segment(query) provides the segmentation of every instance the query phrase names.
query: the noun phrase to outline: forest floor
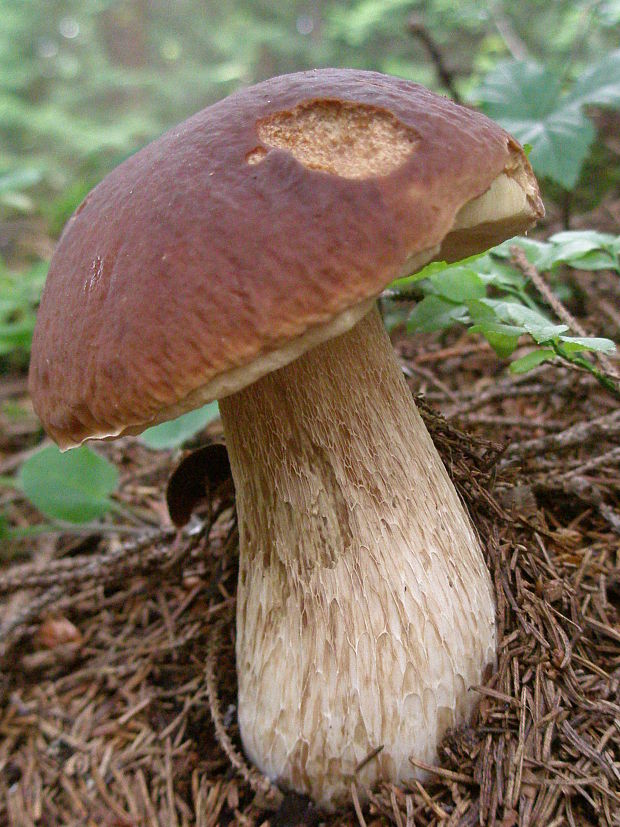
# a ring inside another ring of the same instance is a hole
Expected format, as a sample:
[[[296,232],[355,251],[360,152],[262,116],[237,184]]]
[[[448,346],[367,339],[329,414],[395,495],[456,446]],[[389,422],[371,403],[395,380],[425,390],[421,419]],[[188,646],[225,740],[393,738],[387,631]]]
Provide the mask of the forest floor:
[[[270,789],[242,758],[236,727],[236,683],[233,645],[237,558],[233,486],[219,484],[183,531],[172,528],[165,503],[166,482],[181,454],[151,451],[133,437],[97,447],[122,471],[117,498],[124,510],[96,531],[35,537],[4,549],[0,579],[0,824],[31,827],[180,827],[184,825],[375,825],[464,827],[530,825],[618,825],[620,816],[620,628],[618,623],[620,531],[620,412],[617,401],[586,373],[546,364],[522,376],[512,376],[486,343],[455,329],[442,336],[395,336],[395,344],[421,411],[482,539],[497,592],[499,667],[477,691],[480,701],[472,726],[447,734],[436,767],[424,767],[426,779],[405,788],[387,785],[370,792],[353,787],[353,807],[330,817],[321,816],[306,800]],[[569,307],[589,334],[620,339],[620,286],[608,274],[570,271],[574,299]],[[41,436],[34,414],[15,418],[0,414],[0,475],[13,473]],[[2,495],[2,507],[14,526],[32,526],[41,519],[15,490]],[[28,410],[25,374],[3,376],[0,400]],[[186,449],[222,438],[215,422]]]

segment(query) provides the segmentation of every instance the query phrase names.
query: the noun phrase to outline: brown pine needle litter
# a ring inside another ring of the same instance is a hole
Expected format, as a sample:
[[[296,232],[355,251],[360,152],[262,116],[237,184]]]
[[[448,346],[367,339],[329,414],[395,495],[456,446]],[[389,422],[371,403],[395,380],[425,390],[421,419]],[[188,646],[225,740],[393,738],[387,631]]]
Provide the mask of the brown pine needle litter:
[[[465,338],[442,347],[402,355],[415,366],[416,383],[432,372],[426,397],[443,405],[448,421],[418,400],[428,426],[480,534],[496,586],[499,649],[498,670],[476,691],[481,702],[470,727],[448,733],[435,767],[410,758],[426,777],[407,788],[386,785],[371,792],[368,805],[354,782],[350,809],[326,818],[302,797],[281,794],[244,759],[236,728],[234,642],[237,533],[230,489],[184,532],[146,528],[144,538],[122,541],[109,531],[95,537],[53,539],[46,561],[15,565],[0,570],[0,595],[5,607],[0,619],[0,824],[21,827],[213,827],[217,825],[348,825],[546,827],[620,824],[620,631],[617,608],[619,580],[620,421],[611,401],[588,377],[548,366],[526,375],[479,385],[494,357]],[[140,465],[147,453],[135,440],[104,449],[129,467],[121,494],[127,504],[145,506],[163,496],[163,465],[156,462],[152,475]],[[42,644],[41,624],[49,618],[45,640]]]

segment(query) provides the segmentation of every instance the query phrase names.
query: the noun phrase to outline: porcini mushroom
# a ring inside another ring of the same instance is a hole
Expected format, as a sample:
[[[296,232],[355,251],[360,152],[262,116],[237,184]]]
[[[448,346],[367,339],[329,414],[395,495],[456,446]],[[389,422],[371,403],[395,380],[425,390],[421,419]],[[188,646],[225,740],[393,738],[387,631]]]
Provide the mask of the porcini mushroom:
[[[381,778],[403,783],[416,775],[409,756],[432,762],[445,729],[466,722],[474,709],[474,686],[496,658],[493,588],[475,532],[415,407],[376,309],[375,298],[392,279],[433,259],[451,260],[479,251],[530,226],[543,211],[535,179],[520,145],[490,120],[407,81],[368,72],[337,69],[282,76],[241,91],[195,115],[124,162],[95,188],[68,222],[52,261],[34,337],[30,381],[34,404],[49,434],[64,448],[93,439],[130,435],[218,397],[235,484],[240,536],[240,568],[237,601],[237,656],[240,732],[247,755],[267,776],[331,809],[348,798],[351,780],[369,786]],[[381,746],[381,752],[356,773],[362,759]]]

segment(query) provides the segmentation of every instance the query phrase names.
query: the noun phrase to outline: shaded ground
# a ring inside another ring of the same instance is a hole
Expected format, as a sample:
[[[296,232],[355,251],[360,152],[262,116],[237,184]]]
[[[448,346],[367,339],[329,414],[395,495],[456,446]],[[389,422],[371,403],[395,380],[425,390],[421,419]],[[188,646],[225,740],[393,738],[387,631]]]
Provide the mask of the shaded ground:
[[[620,413],[617,402],[586,374],[546,365],[521,377],[511,377],[485,343],[453,331],[443,338],[395,338],[413,391],[422,395],[425,419],[483,539],[498,595],[499,667],[479,692],[480,708],[470,728],[449,734],[442,749],[440,768],[409,789],[386,786],[371,794],[370,804],[325,820],[325,824],[472,825],[611,825],[620,823],[620,629],[618,622],[620,531]],[[125,439],[101,448],[122,470],[119,500],[128,507],[126,525],[70,537],[43,536],[6,550],[17,556],[0,574],[3,609],[0,627],[0,825],[103,825],[107,827],[248,824],[313,824],[321,821],[308,802],[279,796],[245,766],[236,748],[233,624],[236,577],[236,534],[231,490],[225,487],[182,534],[168,528],[163,493],[176,454],[150,452],[135,440]],[[573,311],[589,333],[620,338],[617,283],[603,273],[575,274]],[[2,382],[2,399],[25,409],[21,417],[2,420],[0,474],[11,473],[36,441],[38,425],[29,413],[23,376],[16,375]],[[38,518],[15,493],[3,495],[3,506],[14,524],[30,525]],[[219,437],[216,426],[195,443]]]

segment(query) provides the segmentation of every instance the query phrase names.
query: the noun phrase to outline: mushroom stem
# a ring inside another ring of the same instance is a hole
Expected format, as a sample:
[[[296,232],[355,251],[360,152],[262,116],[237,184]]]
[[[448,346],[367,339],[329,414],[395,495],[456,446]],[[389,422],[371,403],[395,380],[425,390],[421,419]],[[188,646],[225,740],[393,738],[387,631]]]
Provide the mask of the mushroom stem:
[[[490,577],[475,533],[407,388],[376,307],[348,331],[220,402],[236,491],[240,536],[240,563],[237,612],[237,654],[240,732],[248,757],[273,780],[311,796],[328,810],[348,800],[351,780],[368,787],[380,779],[404,782],[417,775],[408,757],[432,763],[445,729],[467,722],[476,701],[468,688],[481,682],[486,665],[495,663],[495,609]],[[371,751],[383,745],[383,750],[357,773],[356,768]]]

